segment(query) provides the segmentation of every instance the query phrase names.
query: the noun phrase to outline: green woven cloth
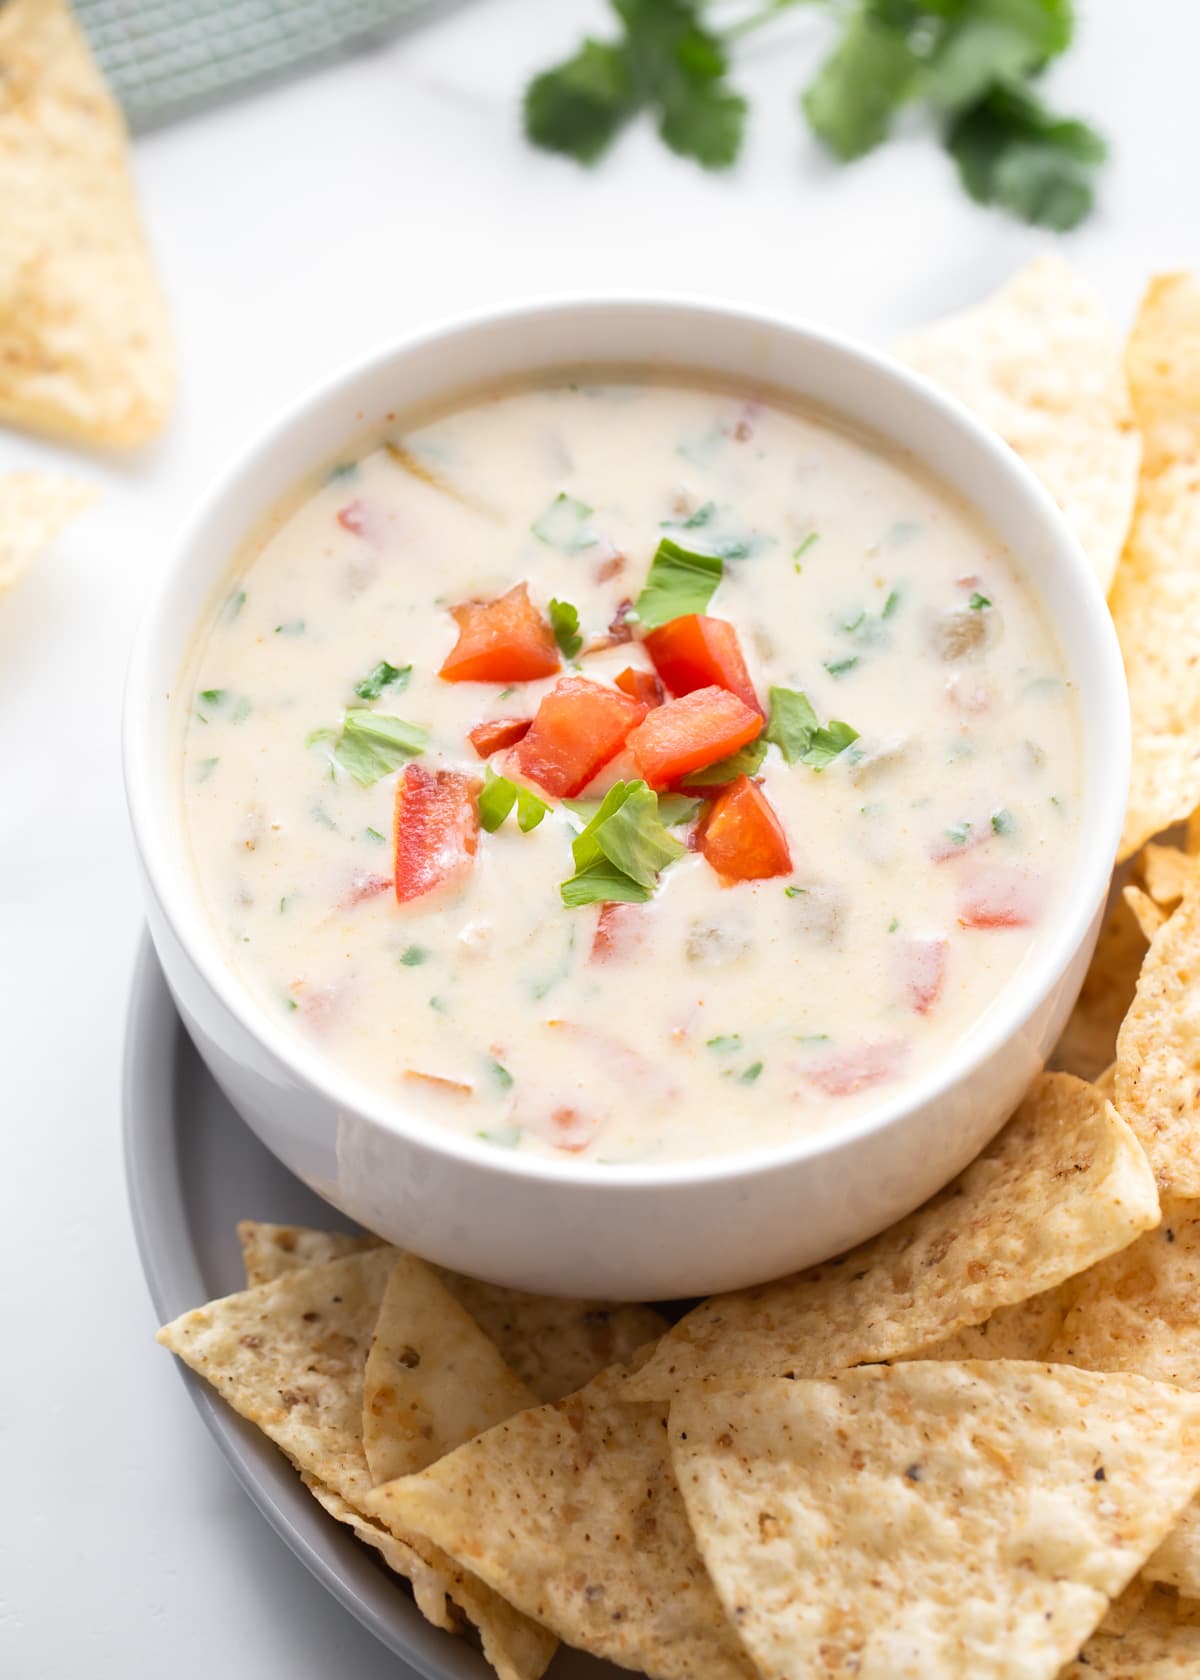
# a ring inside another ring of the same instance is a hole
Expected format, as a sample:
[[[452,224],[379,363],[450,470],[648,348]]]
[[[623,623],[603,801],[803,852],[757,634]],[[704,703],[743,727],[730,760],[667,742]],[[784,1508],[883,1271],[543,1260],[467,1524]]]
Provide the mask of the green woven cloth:
[[[445,8],[454,0],[74,0],[74,9],[108,81],[134,129],[148,128],[316,63],[335,59],[432,11]]]

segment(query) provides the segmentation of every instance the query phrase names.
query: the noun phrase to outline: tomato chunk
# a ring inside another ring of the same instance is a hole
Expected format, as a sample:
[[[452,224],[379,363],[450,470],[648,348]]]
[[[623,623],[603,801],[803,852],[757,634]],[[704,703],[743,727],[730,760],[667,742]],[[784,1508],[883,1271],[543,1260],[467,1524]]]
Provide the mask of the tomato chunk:
[[[599,770],[620,751],[631,729],[646,715],[645,706],[616,689],[578,676],[562,678],[542,700],[529,730],[513,749],[513,766],[556,798],[571,797],[579,793]]]
[[[550,625],[529,599],[527,587],[523,581],[492,602],[466,602],[450,609],[459,630],[458,641],[440,669],[441,678],[450,681],[522,682],[552,675],[560,669],[559,653]]]
[[[645,907],[634,903],[606,902],[600,905],[599,917],[593,937],[589,960],[594,964],[629,957],[642,945],[645,937]]]
[[[514,718],[510,717],[484,721],[468,731],[468,738],[480,759],[486,759],[497,751],[515,744],[527,733],[532,723],[532,718]]]
[[[959,924],[964,927],[978,929],[995,929],[1033,926],[1039,921],[1044,905],[1048,885],[1042,878],[1028,875],[1012,867],[996,865],[985,869],[978,869],[964,882],[959,895]]]
[[[662,704],[664,697],[664,688],[659,678],[652,673],[632,667],[627,667],[614,678],[616,686],[631,697],[652,708]]]
[[[479,823],[476,799],[480,783],[471,777],[448,770],[430,771],[415,763],[408,764],[397,786],[394,823],[395,889],[398,902],[409,902],[456,880],[468,870],[477,848]]]
[[[646,634],[645,647],[668,690],[673,696],[683,696],[703,687],[715,686],[729,690],[751,707],[761,712],[761,707],[749,675],[734,626],[723,619],[694,614],[677,618]]]
[[[730,881],[761,879],[790,873],[792,866],[787,839],[777,816],[762,790],[744,774],[736,779],[717,799],[702,826],[699,838],[699,849],[717,872]]]
[[[652,787],[662,788],[733,753],[757,737],[764,726],[761,714],[729,691],[710,685],[658,707],[631,733],[629,742],[646,780]]]
[[[910,1008],[918,1014],[927,1014],[939,998],[944,984],[947,958],[947,939],[938,935],[901,935],[890,940],[894,973],[900,990]]]
[[[902,1040],[878,1043],[869,1043],[832,1050],[805,1062],[802,1076],[827,1096],[850,1096],[883,1082],[898,1073],[909,1048]]]

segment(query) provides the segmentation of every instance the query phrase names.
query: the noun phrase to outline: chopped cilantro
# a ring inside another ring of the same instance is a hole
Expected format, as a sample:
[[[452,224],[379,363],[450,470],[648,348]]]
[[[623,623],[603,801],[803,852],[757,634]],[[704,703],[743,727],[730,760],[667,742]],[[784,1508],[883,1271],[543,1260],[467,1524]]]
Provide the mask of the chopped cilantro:
[[[438,995],[431,995],[428,1000],[428,1004],[430,1008],[439,1013],[447,1013],[447,1005],[444,999]]]
[[[799,762],[819,771],[825,768],[858,737],[858,732],[845,722],[834,720],[822,727],[805,693],[773,685],[769,694],[769,718],[764,738],[778,745],[788,765]]]
[[[336,822],[320,804],[316,804],[311,807],[311,815],[313,819],[319,825],[333,832],[338,831]]]
[[[718,786],[737,779],[740,775],[753,775],[760,767],[766,755],[768,738],[764,735],[732,754],[684,777],[680,785],[685,788]]]
[[[400,667],[395,667],[385,660],[381,660],[368,675],[353,686],[355,694],[365,700],[375,700],[380,697],[385,688],[396,687],[401,693],[407,688],[412,670],[411,664]]]
[[[210,706],[219,706],[223,704],[227,696],[227,690],[212,688],[200,692],[200,699]]]
[[[945,831],[946,836],[956,847],[965,845],[973,825],[970,821],[963,821],[948,827]]]
[[[887,620],[893,616],[901,603],[901,596],[899,591],[893,587],[886,598],[881,611],[881,618]]]
[[[522,1128],[518,1126],[503,1127],[477,1131],[476,1136],[481,1140],[503,1148],[514,1149],[519,1146],[522,1138]]]
[[[577,608],[570,603],[551,598],[549,605],[549,616],[552,629],[559,649],[567,659],[575,659],[582,646],[583,639],[579,631],[579,616]]]
[[[660,541],[649,571],[646,584],[635,602],[635,615],[645,629],[651,630],[681,616],[704,613],[723,575],[723,562],[720,556],[687,549],[665,536]]]
[[[281,914],[285,913],[288,901],[286,896],[280,898],[278,907],[280,915]]]
[[[730,1053],[742,1049],[742,1038],[740,1034],[735,1033],[726,1035],[718,1035],[706,1041],[706,1046],[720,1054]]]
[[[794,884],[784,887],[785,897],[792,898],[806,894],[808,889]]]
[[[229,597],[223,612],[224,623],[232,623],[239,615],[247,599],[247,594],[245,590],[239,590]]]
[[[858,655],[823,662],[824,668],[831,677],[838,678],[844,676],[858,664]]]
[[[501,701],[510,698],[517,693],[517,689],[515,685],[511,685],[502,690],[496,698]]]
[[[896,932],[900,925],[899,918],[893,917],[890,922],[887,930],[889,934]]]
[[[691,820],[699,810],[703,801],[676,794],[660,794],[658,798],[658,819],[666,826],[677,826]]]
[[[804,556],[819,539],[820,533],[812,530],[793,551],[792,557],[795,571],[799,574],[803,569],[801,562]]]
[[[198,762],[194,775],[194,782],[199,783],[206,782],[219,763],[219,757],[210,757]]]
[[[657,796],[642,780],[615,783],[590,821],[571,843],[576,873],[560,886],[563,903],[570,908],[603,901],[644,902],[650,898],[661,870],[685,854],[686,848],[670,834],[659,818]]]
[[[1015,828],[1015,820],[1010,812],[1004,807],[992,813],[991,820],[991,826],[996,835],[1004,835],[1011,834]]]
[[[979,611],[987,609],[993,606],[991,600],[979,592],[973,592],[969,600],[969,608],[973,610]]]
[[[400,964],[407,967],[422,966],[428,959],[431,953],[425,948],[414,944],[409,946],[400,954],[399,959]]]
[[[292,637],[303,635],[306,630],[306,622],[303,618],[278,623],[275,628],[275,634],[282,634]]]
[[[284,1002],[288,1011],[296,1011],[299,1007],[297,1000],[291,997],[285,997]]]
[[[522,833],[528,833],[538,826],[550,809],[549,805],[527,788],[519,785],[496,773],[488,766],[485,773],[485,784],[479,795],[478,807],[481,826],[488,832],[495,832],[504,822],[515,806],[517,810],[518,825]]]
[[[831,1042],[831,1036],[827,1033],[817,1033],[805,1035],[795,1035],[795,1042],[806,1047]]]
[[[360,785],[367,786],[423,752],[428,741],[427,731],[393,716],[374,712],[364,708],[351,708],[346,712],[342,731],[333,749],[334,757]]]
[[[676,529],[691,530],[705,528],[712,522],[717,512],[716,502],[709,501],[683,520],[668,520],[662,522],[662,529]]]
[[[841,628],[848,633],[853,633],[862,626],[866,618],[866,611],[864,607],[854,614],[842,621]]]
[[[739,1084],[750,1084],[755,1082],[762,1073],[764,1065],[761,1060],[751,1064],[737,1076]]]
[[[511,1089],[514,1082],[511,1072],[498,1061],[494,1060],[490,1063],[490,1070],[494,1079],[501,1089]]]
[[[239,696],[233,705],[230,715],[230,722],[235,725],[241,724],[249,717],[252,709],[250,701],[244,696]]]
[[[342,481],[355,475],[358,468],[358,463],[353,461],[339,463],[332,467],[328,474],[328,482]]]
[[[385,836],[374,828],[369,826],[364,831],[365,837],[377,843],[385,843]]]
[[[573,555],[596,544],[599,536],[589,523],[594,509],[562,492],[533,524],[530,529],[543,543],[568,555]]]

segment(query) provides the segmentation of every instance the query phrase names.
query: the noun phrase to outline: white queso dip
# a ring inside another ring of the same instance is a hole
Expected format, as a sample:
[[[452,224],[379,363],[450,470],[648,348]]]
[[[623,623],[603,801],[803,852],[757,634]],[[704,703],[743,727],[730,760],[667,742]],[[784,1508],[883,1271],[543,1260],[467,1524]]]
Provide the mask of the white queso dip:
[[[176,698],[178,778],[191,865],[217,940],[236,976],[287,1030],[391,1102],[497,1148],[594,1163],[654,1162],[776,1145],[856,1115],[925,1075],[983,1023],[1035,951],[1076,856],[1080,803],[1078,710],[1053,631],[1018,562],[951,496],[902,457],[776,398],[627,376],[618,383],[583,375],[484,397],[392,428],[306,484],[246,557],[201,626]]]

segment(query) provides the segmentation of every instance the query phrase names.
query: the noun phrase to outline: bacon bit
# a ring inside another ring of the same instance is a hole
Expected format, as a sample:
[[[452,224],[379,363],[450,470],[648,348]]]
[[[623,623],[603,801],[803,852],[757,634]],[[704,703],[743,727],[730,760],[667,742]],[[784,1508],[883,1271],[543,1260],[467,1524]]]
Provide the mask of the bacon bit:
[[[593,572],[594,580],[598,585],[611,581],[623,572],[627,563],[625,555],[618,553],[613,553],[598,562]]]
[[[969,589],[972,590],[979,588],[982,582],[981,577],[977,574],[964,574],[955,579],[957,586],[965,590]]]
[[[762,403],[753,400],[745,402],[737,419],[732,425],[726,425],[722,428],[724,435],[731,437],[738,442],[748,442],[753,438],[755,430],[755,422],[762,409]]]
[[[566,1152],[579,1153],[585,1150],[594,1139],[600,1128],[600,1122],[596,1117],[583,1114],[577,1108],[566,1106],[555,1110],[551,1116],[554,1133],[549,1140],[553,1146]]]
[[[388,891],[393,887],[393,879],[357,869],[352,875],[347,893],[339,902],[339,908],[348,909],[366,900]]]
[[[589,957],[589,962],[598,963],[627,958],[645,942],[645,907],[634,903],[606,902],[601,905]]]
[[[1015,868],[1000,865],[975,870],[962,886],[959,904],[959,925],[965,928],[989,929],[1033,926],[1040,918],[1048,887],[1044,878],[1029,876]]]
[[[338,510],[336,516],[337,522],[346,530],[360,537],[366,537],[370,518],[362,501],[357,499]]]
[[[946,679],[945,690],[949,703],[956,711],[969,716],[981,716],[990,712],[994,698],[992,689],[988,684],[971,680],[966,672],[958,672]]]
[[[927,1014],[939,998],[944,984],[947,954],[947,940],[941,935],[912,935],[894,939],[891,946],[896,977],[910,1007],[918,1014]]]
[[[455,1097],[468,1097],[474,1095],[474,1087],[470,1084],[421,1071],[406,1068],[403,1073],[404,1080],[424,1083]]]
[[[633,604],[632,598],[625,598],[618,605],[605,635],[596,637],[589,641],[582,651],[584,655],[605,651],[611,648],[630,642],[633,636],[633,627],[626,622],[626,615],[632,610]]]
[[[883,1082],[894,1075],[908,1054],[909,1046],[903,1040],[882,1043],[858,1045],[828,1052],[805,1063],[796,1070],[807,1081],[828,1096],[850,1096]]]

